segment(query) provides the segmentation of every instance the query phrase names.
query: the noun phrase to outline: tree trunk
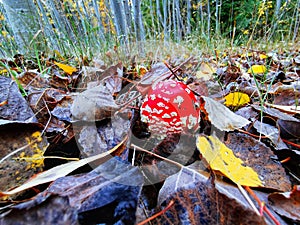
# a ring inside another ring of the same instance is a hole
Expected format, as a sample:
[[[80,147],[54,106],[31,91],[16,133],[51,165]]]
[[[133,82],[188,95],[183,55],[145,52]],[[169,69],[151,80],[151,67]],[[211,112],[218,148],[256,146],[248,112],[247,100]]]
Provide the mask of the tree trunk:
[[[134,21],[136,36],[137,41],[144,41],[145,39],[145,33],[142,18],[141,5],[141,1],[139,0],[133,0],[133,7],[134,17]]]
[[[275,16],[278,16],[279,14],[279,13],[281,6],[281,0],[276,0],[276,5],[275,12]]]
[[[124,7],[121,0],[110,0],[110,7],[113,14],[114,23],[117,34],[119,39],[122,44],[124,44],[128,42],[127,30],[126,23]]]
[[[43,49],[41,48],[45,46],[43,42],[44,40],[41,30],[42,32],[39,22],[39,16],[37,12],[36,8],[32,0],[3,0],[3,5],[8,19],[14,35],[15,40],[19,48],[20,53],[24,54],[34,52],[34,45],[38,51]]]

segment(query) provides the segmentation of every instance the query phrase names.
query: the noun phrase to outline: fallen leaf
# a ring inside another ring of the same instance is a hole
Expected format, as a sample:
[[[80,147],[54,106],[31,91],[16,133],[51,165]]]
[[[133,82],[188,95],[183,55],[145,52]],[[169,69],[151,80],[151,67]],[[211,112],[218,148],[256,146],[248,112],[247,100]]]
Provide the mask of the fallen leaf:
[[[53,182],[46,190],[27,201],[6,208],[8,211],[2,214],[0,219],[0,223],[8,225],[17,224],[23,225],[30,224],[111,224],[132,224],[135,220],[135,213],[138,203],[140,190],[143,183],[143,177],[138,167],[133,167],[127,162],[121,161],[120,158],[114,157],[87,174],[84,174],[62,177]]]
[[[74,99],[71,109],[72,116],[76,119],[86,121],[97,121],[102,120],[106,118],[110,118],[113,111],[118,109],[118,104],[117,106],[112,95],[109,91],[106,86],[100,85],[89,89],[83,92],[78,94]]]
[[[251,168],[247,166],[244,166],[244,162],[240,159],[235,156],[231,149],[230,149],[224,144],[216,137],[212,136],[207,137],[203,137],[199,136],[197,142],[197,147],[200,152],[213,170],[219,171],[228,178],[232,181],[237,184],[252,187],[264,186],[263,185],[257,173]]]
[[[248,69],[248,73],[253,74],[262,74],[266,73],[267,70],[265,66],[263,65],[253,65]]]
[[[207,113],[209,119],[213,125],[217,128],[222,131],[232,131],[239,128],[243,127],[250,123],[251,122],[241,116],[238,115],[231,111],[226,107],[220,103],[208,97],[201,96],[204,102],[204,109]]]
[[[251,106],[256,110],[260,112],[261,111],[262,111],[269,116],[283,120],[290,121],[299,122],[299,120],[291,115],[284,113],[277,109],[273,108],[266,107],[262,107],[258,105],[252,104]]]
[[[288,175],[283,167],[279,162],[276,155],[273,152],[270,147],[268,147],[260,141],[248,135],[240,133],[229,133],[226,142],[226,146],[232,150],[237,157],[244,161],[244,165],[248,166],[252,168],[259,174],[259,178],[263,181],[265,188],[271,189],[279,191],[289,191],[291,187],[291,182]],[[285,150],[281,150],[280,152]]]
[[[268,57],[268,56],[264,54],[259,54],[259,57],[261,60],[269,58]]]
[[[298,121],[290,121],[278,119],[277,123],[280,129],[280,136],[285,139],[294,138],[299,139],[300,137],[300,132],[299,128],[300,122]]]
[[[299,186],[295,186],[291,192],[279,193],[274,193],[270,194],[268,198],[270,205],[278,214],[283,216],[291,220],[295,223],[300,223],[300,216],[299,212],[300,206],[300,186],[298,185]]]
[[[271,142],[275,145],[276,150],[287,149],[289,149],[288,148],[284,142],[282,140],[279,135],[279,131],[278,128],[271,125],[264,123],[259,122],[261,121],[255,121],[253,125],[253,126],[257,131],[257,132],[262,134],[272,141]]]
[[[126,137],[125,139],[109,151],[87,158],[82,159],[78,161],[75,161],[60,165],[50,169],[44,172],[42,172],[33,177],[28,181],[22,185],[9,191],[6,191],[0,192],[0,197],[13,195],[30,188],[34,187],[38,185],[43,184],[50,182],[67,175],[73,171],[89,163],[93,162],[97,160],[103,160],[108,156],[114,152],[118,150],[118,148],[124,144],[126,140]]]
[[[201,63],[200,67],[196,73],[196,77],[199,79],[203,79],[204,81],[209,80],[212,78],[214,73],[216,72],[215,65],[209,65],[208,63],[202,62],[204,63]]]
[[[6,121],[0,120],[0,167],[0,190],[7,190],[13,187],[18,186],[22,184],[31,177],[43,170],[43,154],[48,145],[46,138],[42,138],[39,136],[42,129],[41,125],[37,123],[26,123],[19,121]],[[12,199],[13,199],[18,196],[13,196]]]
[[[236,186],[224,182],[218,179],[211,180],[208,173],[194,171],[199,165],[191,165],[191,167],[184,168],[177,173],[167,178],[162,187],[159,193],[158,200],[158,206],[155,211],[162,211],[168,204],[172,200],[176,203],[167,210],[167,211],[153,222],[155,224],[217,224],[221,225],[228,224],[271,224],[267,217],[258,216],[252,209]],[[275,215],[277,219],[285,224],[279,216]],[[259,198],[262,198],[263,192],[261,196],[257,191],[255,191]],[[267,198],[265,193],[264,196]]]
[[[16,120],[20,121],[24,120],[24,121],[32,117],[36,121],[35,115],[22,95],[19,89],[17,84],[10,78],[0,76],[0,103],[8,101],[7,102],[7,103],[0,106],[0,118],[10,120]]]
[[[56,62],[55,60],[54,63],[54,64],[64,71],[66,73],[69,75],[73,74],[72,73],[77,71],[77,70],[76,68],[69,65],[64,64]]]
[[[266,105],[273,108],[278,109],[285,112],[292,114],[298,114],[296,113],[300,114],[300,107],[295,105],[279,105],[266,103]]]
[[[239,107],[249,103],[250,101],[250,99],[248,95],[244,93],[240,92],[232,92],[234,93],[230,93],[224,97],[225,101],[225,105],[228,107]]]

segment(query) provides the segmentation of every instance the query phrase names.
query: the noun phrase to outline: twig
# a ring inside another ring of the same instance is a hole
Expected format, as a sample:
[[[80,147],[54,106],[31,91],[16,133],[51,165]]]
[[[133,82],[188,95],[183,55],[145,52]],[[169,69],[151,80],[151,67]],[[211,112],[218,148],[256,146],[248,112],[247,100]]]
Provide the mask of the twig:
[[[132,144],[131,143],[131,147],[136,149],[137,150],[144,152],[145,152],[158,158],[170,163],[175,165],[181,168],[185,167],[179,163],[169,159],[161,156],[155,153],[151,152],[136,145]]]
[[[237,186],[240,191],[250,205],[258,216],[261,216],[258,210],[255,206],[253,202],[250,198],[246,191],[244,189],[240,184],[237,184]]]
[[[149,222],[154,219],[163,214],[172,207],[175,203],[174,199],[173,201],[172,199],[167,206],[167,207],[162,210],[154,215],[139,223],[137,224],[139,225],[143,225]]]
[[[267,214],[273,221],[276,225],[280,225],[280,223],[269,210],[266,206],[265,203],[261,202],[259,198],[256,195],[251,189],[250,187],[246,186],[245,187],[245,188],[248,192],[257,202],[262,208],[262,211],[265,211]]]

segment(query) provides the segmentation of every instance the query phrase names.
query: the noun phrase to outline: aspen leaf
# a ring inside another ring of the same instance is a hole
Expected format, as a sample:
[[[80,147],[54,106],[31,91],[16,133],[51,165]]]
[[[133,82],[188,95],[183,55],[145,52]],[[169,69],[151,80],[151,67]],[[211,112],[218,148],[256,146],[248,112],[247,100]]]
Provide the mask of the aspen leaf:
[[[250,99],[248,95],[244,93],[240,92],[235,92],[233,93],[229,93],[229,94],[225,96],[225,105],[228,107],[232,106],[233,107],[239,107],[244,105],[250,102]]]
[[[250,66],[252,67],[248,69],[248,73],[255,74],[264,74],[266,71],[266,67],[263,65],[252,65],[254,66]]]
[[[241,185],[252,187],[264,186],[263,185],[256,172],[252,168],[242,165],[245,163],[241,159],[237,158],[231,150],[216,137],[212,136],[207,137],[199,136],[196,144],[198,149],[210,166],[212,170],[218,171],[235,183]]]
[[[66,73],[69,75],[73,74],[72,73],[77,71],[77,70],[76,68],[65,64],[59,63],[54,61],[54,64],[64,71]]]

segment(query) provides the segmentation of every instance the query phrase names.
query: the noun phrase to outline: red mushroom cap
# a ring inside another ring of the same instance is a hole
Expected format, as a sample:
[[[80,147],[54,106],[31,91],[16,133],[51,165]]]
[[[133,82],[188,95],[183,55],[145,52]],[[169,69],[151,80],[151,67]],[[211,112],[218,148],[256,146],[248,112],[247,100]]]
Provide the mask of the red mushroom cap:
[[[169,133],[193,132],[198,129],[199,123],[199,117],[200,111],[196,104],[197,101],[195,96],[191,90],[184,83],[172,80],[164,80],[166,81],[161,81],[153,85],[145,98],[141,107],[141,121],[148,123],[148,127],[151,132],[158,135],[164,136]]]

